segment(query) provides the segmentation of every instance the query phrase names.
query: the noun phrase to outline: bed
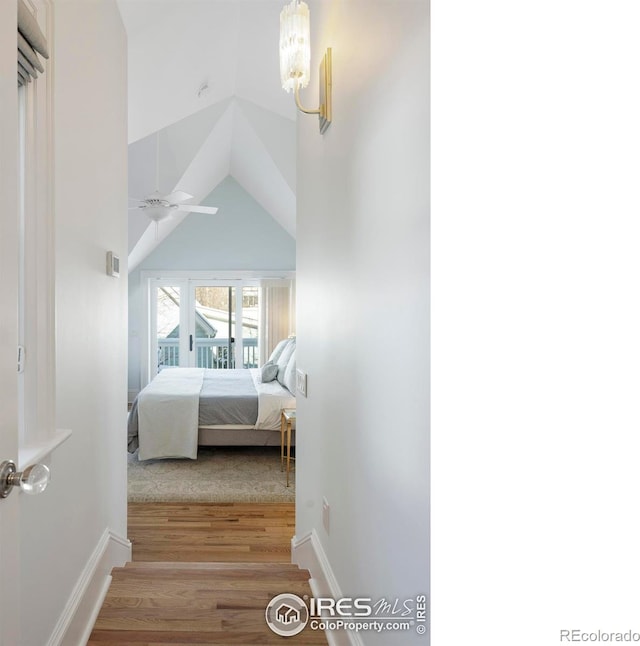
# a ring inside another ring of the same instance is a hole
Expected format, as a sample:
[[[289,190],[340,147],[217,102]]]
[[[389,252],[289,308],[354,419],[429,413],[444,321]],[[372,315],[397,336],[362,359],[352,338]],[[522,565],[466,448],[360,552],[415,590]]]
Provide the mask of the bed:
[[[180,457],[196,459],[198,446],[280,446],[280,416],[282,408],[295,408],[295,338],[281,341],[262,368],[250,369],[215,370],[199,368],[170,368],[162,370],[136,397],[128,418],[128,450],[131,454],[138,450],[138,459],[143,460]]]

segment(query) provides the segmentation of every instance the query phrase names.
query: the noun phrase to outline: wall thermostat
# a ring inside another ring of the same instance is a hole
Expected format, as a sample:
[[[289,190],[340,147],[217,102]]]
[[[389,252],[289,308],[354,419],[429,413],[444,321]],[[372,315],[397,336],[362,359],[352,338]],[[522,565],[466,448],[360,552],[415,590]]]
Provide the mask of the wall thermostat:
[[[115,277],[119,277],[120,273],[120,260],[117,255],[110,251],[111,252],[107,252],[107,261],[106,266],[107,274]]]

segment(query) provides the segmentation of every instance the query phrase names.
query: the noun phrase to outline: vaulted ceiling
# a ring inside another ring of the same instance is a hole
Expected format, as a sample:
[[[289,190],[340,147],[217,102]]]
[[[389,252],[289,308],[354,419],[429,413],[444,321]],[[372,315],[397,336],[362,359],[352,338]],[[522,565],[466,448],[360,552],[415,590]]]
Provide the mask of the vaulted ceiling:
[[[129,195],[141,198],[157,189],[164,194],[179,189],[192,194],[200,204],[226,176],[231,175],[288,233],[295,237],[295,108],[293,99],[280,88],[278,55],[279,13],[284,0],[117,0],[128,36],[129,59]],[[129,260],[131,270],[189,214],[175,215],[159,224],[158,230],[141,212],[129,211]]]

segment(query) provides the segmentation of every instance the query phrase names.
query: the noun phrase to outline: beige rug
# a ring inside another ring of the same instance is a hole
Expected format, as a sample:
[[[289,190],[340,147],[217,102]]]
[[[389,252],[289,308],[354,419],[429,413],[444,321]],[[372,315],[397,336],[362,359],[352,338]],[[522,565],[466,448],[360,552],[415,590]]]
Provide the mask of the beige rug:
[[[286,488],[286,474],[280,470],[280,447],[200,447],[197,460],[175,459],[139,461],[136,453],[128,455],[128,502],[295,502],[294,472],[290,478],[290,486]]]

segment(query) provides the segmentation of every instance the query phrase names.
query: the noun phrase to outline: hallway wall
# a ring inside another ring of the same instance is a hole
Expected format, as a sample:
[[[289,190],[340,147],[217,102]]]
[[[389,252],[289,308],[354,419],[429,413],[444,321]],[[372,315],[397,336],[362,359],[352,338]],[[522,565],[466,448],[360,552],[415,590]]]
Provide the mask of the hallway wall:
[[[324,135],[319,135],[317,118],[299,114],[297,193],[298,367],[308,373],[308,399],[298,396],[297,539],[315,530],[343,595],[408,599],[429,592],[429,282],[429,3],[423,0],[390,3],[386,1],[312,2],[312,80],[302,99],[309,106],[317,99],[317,66],[326,47],[333,47],[334,121]],[[359,635],[367,645],[395,643],[392,635],[365,633]],[[330,504],[330,526],[327,532],[322,521],[322,497]],[[423,635],[402,636],[402,643],[427,643]],[[398,324],[392,335],[381,320],[393,316]]]

